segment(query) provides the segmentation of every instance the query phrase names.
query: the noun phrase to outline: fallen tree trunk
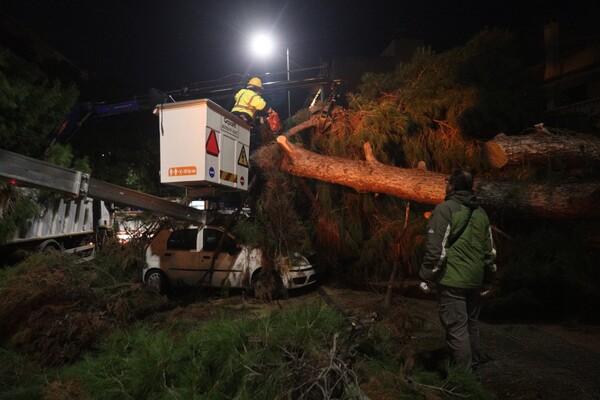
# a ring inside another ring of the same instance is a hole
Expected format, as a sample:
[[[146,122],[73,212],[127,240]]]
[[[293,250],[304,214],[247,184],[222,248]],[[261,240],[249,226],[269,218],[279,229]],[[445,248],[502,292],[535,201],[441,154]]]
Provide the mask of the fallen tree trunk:
[[[369,144],[364,145],[367,161],[343,159],[339,157],[323,156],[295,146],[289,143],[284,135],[278,137],[277,141],[285,151],[286,155],[280,164],[282,170],[293,175],[317,179],[323,181],[350,187],[360,192],[385,193],[405,199],[428,204],[440,204],[445,196],[445,181],[446,175],[421,169],[408,169],[394,167],[382,164],[375,159],[371,153]],[[475,180],[475,188],[481,204],[486,208],[507,212],[523,214],[539,217],[559,218],[564,217],[600,217],[600,182],[582,183],[566,183],[555,185],[485,180]]]
[[[543,128],[535,133],[519,136],[508,136],[502,133],[498,135],[483,145],[483,154],[491,167],[496,168],[501,168],[505,166],[531,164],[546,165],[553,160],[558,160],[567,167],[588,167],[600,165],[600,138],[585,134],[554,134]]]

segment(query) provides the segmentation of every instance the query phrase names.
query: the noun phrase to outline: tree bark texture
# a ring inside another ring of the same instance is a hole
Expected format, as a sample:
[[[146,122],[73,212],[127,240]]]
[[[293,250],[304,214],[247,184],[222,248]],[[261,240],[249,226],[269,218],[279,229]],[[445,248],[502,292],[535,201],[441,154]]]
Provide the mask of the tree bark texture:
[[[530,134],[519,136],[508,136],[502,133],[485,143],[483,147],[483,153],[492,168],[501,168],[505,166],[531,164],[546,165],[554,159],[569,167],[588,167],[600,165],[600,138],[585,134],[554,134],[544,130]]]
[[[284,136],[278,136],[277,141],[287,154],[280,165],[283,171],[297,176],[310,178],[350,187],[359,192],[383,193],[426,204],[439,204],[444,200],[446,175],[421,169],[409,169],[394,167],[382,164],[371,157],[369,147],[365,146],[366,157],[371,161],[351,160],[329,156],[320,155],[290,144]],[[487,180],[476,180],[474,186],[481,205],[487,209],[492,209],[502,212],[524,214],[528,216],[556,218],[571,217],[600,217],[600,182],[549,184],[536,184]]]

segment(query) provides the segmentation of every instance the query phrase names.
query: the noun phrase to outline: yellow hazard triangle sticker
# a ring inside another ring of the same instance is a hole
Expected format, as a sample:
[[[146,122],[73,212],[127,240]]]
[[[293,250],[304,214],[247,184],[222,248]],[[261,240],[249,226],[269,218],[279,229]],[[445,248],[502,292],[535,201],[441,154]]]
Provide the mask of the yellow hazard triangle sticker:
[[[238,165],[243,166],[248,168],[249,167],[248,160],[246,153],[245,146],[242,146],[239,156],[237,161]]]

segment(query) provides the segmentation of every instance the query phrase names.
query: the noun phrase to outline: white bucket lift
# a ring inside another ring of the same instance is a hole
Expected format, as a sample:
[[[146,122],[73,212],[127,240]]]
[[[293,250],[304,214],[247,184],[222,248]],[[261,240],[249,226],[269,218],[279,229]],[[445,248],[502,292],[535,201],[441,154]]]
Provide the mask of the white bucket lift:
[[[199,188],[209,186],[216,186],[245,191],[247,190],[250,164],[249,155],[250,127],[240,119],[210,100],[203,99],[159,105],[155,108],[154,114],[159,115],[161,183],[189,188]]]

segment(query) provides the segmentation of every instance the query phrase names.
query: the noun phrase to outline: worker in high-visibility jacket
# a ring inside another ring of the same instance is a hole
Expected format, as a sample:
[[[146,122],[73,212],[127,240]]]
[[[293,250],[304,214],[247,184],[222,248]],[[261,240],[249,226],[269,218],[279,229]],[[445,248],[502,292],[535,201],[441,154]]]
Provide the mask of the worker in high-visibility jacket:
[[[235,100],[235,104],[232,109],[232,113],[238,116],[252,126],[258,112],[259,113],[265,112],[268,116],[274,111],[261,96],[260,93],[262,89],[262,82],[258,77],[254,77],[249,80],[246,88],[243,88],[237,92],[234,98]]]

